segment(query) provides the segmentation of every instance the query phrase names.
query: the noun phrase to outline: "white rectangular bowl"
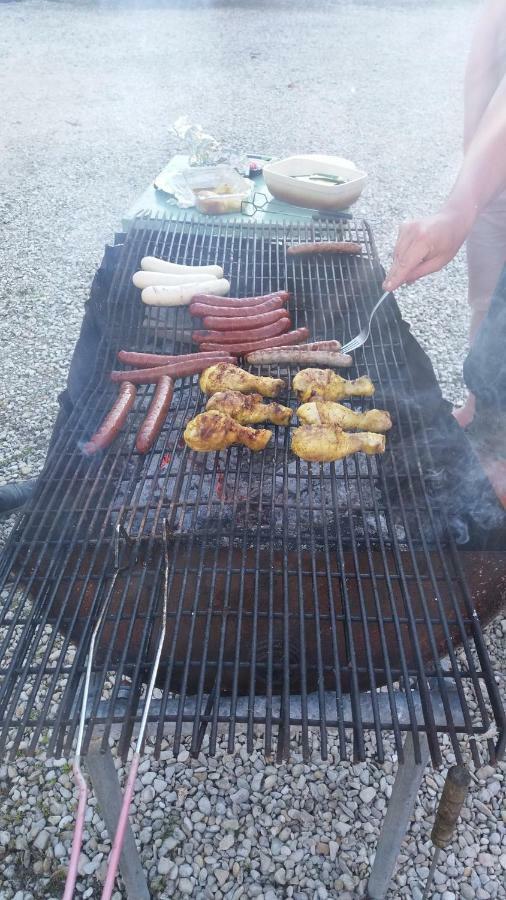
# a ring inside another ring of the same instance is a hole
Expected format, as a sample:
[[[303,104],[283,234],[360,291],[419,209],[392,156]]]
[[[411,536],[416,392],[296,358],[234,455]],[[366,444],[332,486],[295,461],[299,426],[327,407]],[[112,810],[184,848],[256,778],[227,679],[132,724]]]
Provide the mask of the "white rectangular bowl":
[[[358,199],[367,181],[367,175],[348,160],[338,157],[315,154],[308,154],[291,157],[264,165],[263,174],[266,185],[271,194],[277,199],[293,205],[320,210],[338,210],[348,207]],[[300,181],[292,176],[311,175],[313,174],[335,175],[346,179],[346,183],[341,185],[326,185]]]

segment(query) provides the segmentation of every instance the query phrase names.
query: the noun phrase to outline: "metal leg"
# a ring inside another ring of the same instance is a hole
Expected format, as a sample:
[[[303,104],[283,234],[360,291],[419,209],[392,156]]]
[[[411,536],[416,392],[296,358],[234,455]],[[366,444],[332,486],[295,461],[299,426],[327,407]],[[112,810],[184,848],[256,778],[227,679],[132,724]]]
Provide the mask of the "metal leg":
[[[421,781],[430,755],[427,739],[424,733],[419,733],[421,764],[415,762],[412,734],[408,731],[404,744],[404,763],[399,765],[391,796],[379,837],[374,861],[368,883],[367,894],[369,900],[383,900],[386,896],[395,867],[402,843],[409,826]]]
[[[91,742],[86,758],[86,765],[100,809],[112,841],[115,833],[122,801],[122,795],[113,759],[109,749],[104,753],[101,748],[100,739]],[[123,849],[121,855],[119,868],[125,887],[128,900],[150,900],[150,895],[131,827],[128,824]]]

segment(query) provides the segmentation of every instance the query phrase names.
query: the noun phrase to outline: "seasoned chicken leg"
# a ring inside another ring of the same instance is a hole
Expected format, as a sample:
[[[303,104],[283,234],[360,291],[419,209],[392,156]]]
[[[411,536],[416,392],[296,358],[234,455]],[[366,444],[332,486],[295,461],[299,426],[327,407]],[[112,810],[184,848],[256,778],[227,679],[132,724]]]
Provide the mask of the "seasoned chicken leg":
[[[238,391],[242,393],[251,393],[256,392],[265,397],[276,397],[286,385],[282,379],[253,375],[230,363],[218,363],[204,370],[200,377],[200,386],[202,391],[207,394],[213,394],[220,391],[231,390]]]
[[[187,424],[184,434],[185,443],[193,450],[202,451],[214,451],[224,449],[234,444],[242,444],[251,450],[257,451],[265,449],[272,435],[271,431],[264,429],[257,430],[241,425],[229,416],[214,410],[210,410],[197,416]]]
[[[357,412],[343,405],[329,401],[316,400],[302,405],[297,410],[297,414],[302,424],[309,425],[338,425],[344,430],[360,429],[364,431],[382,433],[388,431],[392,426],[391,416],[387,411],[374,409],[363,412]]]
[[[304,425],[293,430],[291,446],[293,452],[303,460],[318,462],[329,462],[341,459],[358,451],[364,452],[368,454],[383,453],[385,449],[385,436],[364,432],[349,434],[341,430],[338,426],[322,425]]]
[[[217,410],[230,416],[241,424],[258,424],[264,422],[285,426],[289,424],[292,414],[292,410],[277,403],[264,404],[261,394],[253,394],[245,395],[237,391],[219,391],[211,396],[206,406],[207,410]]]
[[[315,398],[326,400],[340,400],[348,396],[372,396],[374,392],[374,385],[366,375],[354,380],[347,380],[329,369],[308,368],[298,371],[293,380],[293,386],[302,402],[306,402]]]

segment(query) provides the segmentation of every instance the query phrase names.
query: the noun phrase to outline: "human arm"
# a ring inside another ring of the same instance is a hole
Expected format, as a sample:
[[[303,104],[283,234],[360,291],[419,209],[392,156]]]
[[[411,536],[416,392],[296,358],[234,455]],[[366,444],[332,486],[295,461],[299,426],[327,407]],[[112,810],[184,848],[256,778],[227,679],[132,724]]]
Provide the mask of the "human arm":
[[[456,181],[448,198],[439,212],[434,215],[401,226],[394,252],[394,261],[385,281],[385,289],[394,290],[402,284],[412,282],[423,276],[441,269],[454,257],[467,237],[478,215],[494,197],[506,188],[506,76],[504,76],[481,119],[478,129],[468,148]]]
[[[484,5],[474,32],[465,72],[464,93],[464,150],[466,150],[475,134],[482,117],[497,87],[499,79],[497,64],[497,34],[506,19],[506,5],[505,0],[489,0]]]

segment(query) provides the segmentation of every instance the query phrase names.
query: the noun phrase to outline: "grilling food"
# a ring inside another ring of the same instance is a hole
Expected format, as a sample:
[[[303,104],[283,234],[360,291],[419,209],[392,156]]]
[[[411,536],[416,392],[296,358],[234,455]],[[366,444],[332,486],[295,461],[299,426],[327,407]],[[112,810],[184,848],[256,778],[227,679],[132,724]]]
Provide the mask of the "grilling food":
[[[319,366],[324,365],[335,367],[346,367],[351,366],[353,361],[351,356],[334,350],[307,349],[303,347],[283,348],[276,351],[269,350],[263,351],[257,351],[247,355],[247,363],[257,365],[268,365],[272,364],[287,365],[299,365],[303,364]]]
[[[366,375],[354,380],[347,380],[328,369],[306,368],[298,372],[293,379],[293,388],[297,393],[300,400],[304,403],[314,398],[337,401],[349,396],[373,396],[375,388],[372,382]]]
[[[263,302],[253,306],[248,306],[244,307],[239,305],[221,306],[214,306],[209,303],[203,303],[193,300],[189,308],[190,314],[195,317],[202,318],[210,316],[222,318],[227,318],[239,316],[256,316],[274,310],[283,308],[287,302],[279,293],[267,299]]]
[[[253,375],[230,363],[221,362],[206,368],[200,378],[200,387],[203,392],[210,395],[223,391],[232,390],[242,393],[258,393],[265,397],[276,398],[286,386],[282,379]]]
[[[326,425],[303,425],[293,430],[291,444],[292,451],[300,458],[311,462],[333,462],[360,451],[370,455],[385,452],[385,437],[374,433],[364,432],[349,434],[341,430],[338,426]]]
[[[192,300],[204,287],[208,293],[215,293],[218,295],[226,295],[230,289],[230,283],[224,278],[218,279],[214,277],[213,281],[199,282],[169,286],[157,285],[144,288],[141,294],[142,301],[147,305],[169,307],[189,305]]]
[[[217,265],[213,265],[195,266],[178,264],[153,257],[148,256],[141,259],[141,266],[142,270],[153,272],[172,273],[180,274],[184,273],[195,274],[199,273],[208,275],[212,277],[223,278],[223,269]]]
[[[252,307],[256,307],[276,296],[287,302],[290,297],[290,293],[286,291],[278,291],[266,295],[247,297],[242,298],[234,297],[219,297],[214,294],[206,294],[203,292],[195,297],[193,302],[203,304],[210,305],[214,307],[221,307],[240,306],[243,310]]]
[[[341,404],[329,401],[316,400],[302,405],[297,409],[297,416],[304,425],[336,425],[345,430],[359,429],[365,431],[380,433],[387,432],[392,426],[391,416],[387,411],[374,409],[363,412],[357,412]]]
[[[340,351],[342,346],[340,342],[336,340],[322,340],[324,341],[308,342],[299,344],[297,347],[304,351],[309,350],[313,351],[317,350]],[[272,348],[268,348],[262,352],[264,356],[270,355],[275,356],[279,350],[292,349],[284,344],[283,346]]]
[[[289,425],[292,415],[292,410],[278,403],[263,404],[263,396],[257,393],[246,395],[234,390],[220,391],[212,395],[206,406],[206,410],[217,410],[231,417],[241,424],[250,425],[268,422],[277,425],[285,426]]]
[[[120,350],[117,354],[118,361],[126,365],[130,365],[139,368],[150,368],[158,366],[172,364],[190,360],[194,361],[205,357],[206,359],[213,358],[219,359],[231,355],[226,351],[220,351],[201,353],[196,352],[187,354],[175,355],[169,355]]]
[[[137,434],[136,443],[136,448],[139,453],[146,454],[151,448],[155,442],[160,432],[167,415],[172,400],[174,389],[174,381],[168,376],[162,376],[158,382],[146,416],[141,425]]]
[[[210,275],[205,273],[193,272],[160,272],[138,271],[132,277],[133,284],[138,288],[143,289],[152,286],[174,286],[174,285],[202,283],[208,284],[214,278]]]
[[[92,455],[98,451],[106,448],[115,440],[125,423],[129,412],[132,408],[134,404],[136,396],[136,387],[132,382],[125,381],[121,386],[117,397],[113,405],[101,424],[97,431],[83,447],[83,452],[87,455]]]
[[[197,416],[187,424],[184,434],[185,443],[193,450],[206,452],[222,450],[234,444],[242,444],[252,451],[259,451],[265,449],[273,433],[265,428],[257,430],[242,425],[229,416],[215,410],[209,410]]]
[[[328,254],[349,254],[358,255],[362,253],[362,245],[358,243],[346,241],[325,241],[327,242],[305,243],[294,245],[287,248],[286,252],[288,256],[307,256],[321,253]]]
[[[243,330],[229,331],[214,330],[212,331],[194,331],[192,334],[193,341],[198,344],[212,342],[220,343],[224,346],[229,343],[239,342],[242,340],[255,342],[277,336],[286,332],[290,329],[291,324],[288,314],[284,313],[277,321],[266,326],[258,328],[250,328],[246,325]]]
[[[206,315],[203,319],[203,326],[207,329],[230,330],[234,331],[256,329],[268,326],[282,318],[286,318],[290,321],[287,311],[283,308],[279,308],[255,314],[243,314],[239,313],[234,316],[222,316]]]
[[[195,359],[191,356],[179,361],[162,366],[158,365],[152,368],[143,368],[127,371],[112,370],[110,377],[113,382],[132,382],[136,384],[148,384],[157,382],[164,374],[174,379],[196,374],[202,372],[216,361],[216,355],[195,354]],[[230,363],[235,363],[235,356],[231,355],[227,357],[219,357]]]
[[[287,332],[280,336],[272,338],[267,338],[263,340],[246,340],[225,346],[230,352],[239,355],[245,355],[254,351],[274,347],[287,346],[301,343],[309,337],[309,332],[306,327],[302,327],[289,332]],[[201,350],[203,351],[224,349],[224,345],[214,341],[205,341],[200,346]]]

